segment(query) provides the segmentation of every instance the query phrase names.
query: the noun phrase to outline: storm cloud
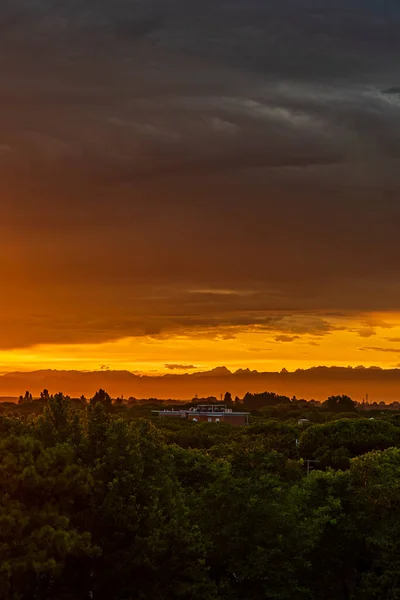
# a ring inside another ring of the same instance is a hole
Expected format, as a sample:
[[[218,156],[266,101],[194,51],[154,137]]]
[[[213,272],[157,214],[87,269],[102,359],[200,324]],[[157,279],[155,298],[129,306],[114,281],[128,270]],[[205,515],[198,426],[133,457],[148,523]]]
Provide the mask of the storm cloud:
[[[330,311],[358,314],[399,309],[400,283],[398,272],[400,209],[400,72],[399,2],[370,0],[361,6],[354,0],[333,2],[237,0],[107,1],[5,0],[0,5],[0,235],[0,263],[3,290],[0,300],[0,344],[4,347],[49,343],[99,341],[132,335],[159,335],[178,332],[234,335],[234,328],[257,327],[276,332],[281,342],[306,332],[328,335],[331,325],[323,314]]]

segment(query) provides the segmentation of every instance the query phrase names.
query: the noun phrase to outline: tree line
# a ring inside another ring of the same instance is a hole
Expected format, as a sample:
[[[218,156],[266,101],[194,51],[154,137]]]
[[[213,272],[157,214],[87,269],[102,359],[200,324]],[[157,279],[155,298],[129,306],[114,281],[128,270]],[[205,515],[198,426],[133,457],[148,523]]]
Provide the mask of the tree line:
[[[263,600],[267,599],[394,600],[400,597],[400,493],[400,426],[394,414],[380,418],[341,418],[321,423],[298,424],[297,419],[283,421],[255,415],[249,428],[237,428],[221,423],[189,423],[179,419],[126,419],[103,389],[89,402],[75,403],[61,394],[47,397],[42,415],[7,413],[0,414],[0,598],[7,600],[149,600]],[[307,461],[313,461],[313,471],[306,468]]]

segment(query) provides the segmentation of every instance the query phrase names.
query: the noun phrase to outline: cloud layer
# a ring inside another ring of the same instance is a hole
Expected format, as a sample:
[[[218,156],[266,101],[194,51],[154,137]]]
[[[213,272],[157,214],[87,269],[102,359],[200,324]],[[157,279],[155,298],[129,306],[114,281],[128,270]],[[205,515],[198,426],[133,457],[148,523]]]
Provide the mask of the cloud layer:
[[[183,334],[227,337],[248,328],[275,333],[281,343],[304,333],[327,336],[331,330],[330,313],[349,315],[399,310],[400,281],[398,275],[400,104],[399,42],[400,10],[397,2],[367,1],[360,12],[357,0],[335,2],[238,0],[198,1],[55,1],[5,0],[0,7],[0,132],[0,264],[3,292],[0,299],[0,348],[45,344],[96,342],[128,336]],[[367,338],[371,328],[364,326],[359,335]]]

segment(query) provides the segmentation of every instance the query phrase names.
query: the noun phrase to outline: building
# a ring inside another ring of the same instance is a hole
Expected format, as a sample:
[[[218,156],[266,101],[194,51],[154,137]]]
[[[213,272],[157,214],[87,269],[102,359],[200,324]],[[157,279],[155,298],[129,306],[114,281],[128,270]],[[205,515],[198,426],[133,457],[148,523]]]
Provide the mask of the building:
[[[249,412],[237,412],[223,405],[198,405],[198,406],[183,410],[174,410],[152,411],[158,413],[160,418],[169,418],[173,417],[185,419],[194,423],[199,422],[208,422],[217,423],[222,422],[237,426],[242,426],[249,425]]]

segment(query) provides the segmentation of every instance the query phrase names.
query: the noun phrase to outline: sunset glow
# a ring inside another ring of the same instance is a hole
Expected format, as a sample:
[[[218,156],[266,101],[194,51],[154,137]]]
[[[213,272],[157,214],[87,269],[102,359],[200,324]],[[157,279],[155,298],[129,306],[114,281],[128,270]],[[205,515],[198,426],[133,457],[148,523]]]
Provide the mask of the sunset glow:
[[[223,365],[234,371],[245,367],[261,371],[279,371],[283,368],[293,371],[299,368],[306,369],[319,364],[329,366],[379,366],[383,368],[398,368],[400,363],[400,317],[394,314],[386,315],[367,315],[362,321],[351,318],[331,318],[327,321],[332,329],[324,334],[306,333],[284,333],[280,330],[267,332],[259,331],[255,327],[247,329],[223,328],[220,333],[200,330],[179,335],[163,335],[128,337],[99,343],[65,344],[41,344],[26,348],[0,351],[0,367],[3,372],[14,370],[64,369],[69,370],[128,370],[134,372],[154,375],[172,372],[177,373],[205,371]],[[371,327],[368,322],[376,324]]]
[[[361,24],[349,9],[326,6],[318,17],[322,36],[312,34],[315,14],[292,3],[239,3],[241,7],[217,3],[208,11],[197,2],[183,5],[182,23],[158,3],[117,3],[114,8],[92,4],[46,10],[21,0],[21,9],[5,8],[6,22],[16,23],[0,40],[2,53],[0,169],[0,370],[4,372],[49,369],[122,370],[155,375],[204,372],[222,364],[231,370],[281,371],[321,365],[397,367],[400,362],[400,282],[398,277],[399,169],[398,149],[400,114],[398,82],[396,10],[386,27],[376,24],[374,11],[367,8]],[[358,24],[342,30],[341,10]]]

